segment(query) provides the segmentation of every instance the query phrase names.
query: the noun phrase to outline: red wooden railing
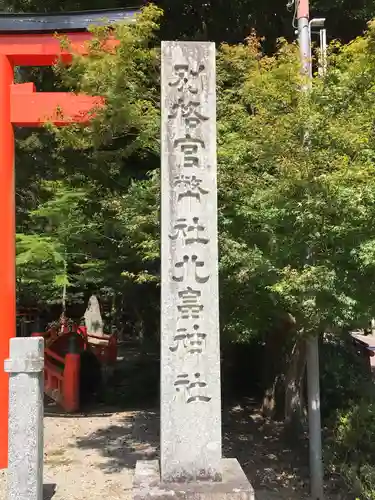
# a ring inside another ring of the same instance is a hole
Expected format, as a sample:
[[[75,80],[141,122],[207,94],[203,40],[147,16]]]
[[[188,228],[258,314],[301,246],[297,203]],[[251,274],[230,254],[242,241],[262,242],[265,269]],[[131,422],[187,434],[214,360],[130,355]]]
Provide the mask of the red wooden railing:
[[[51,349],[45,348],[45,385],[44,389],[46,394],[63,407],[66,412],[73,412],[78,410],[80,406],[79,381],[80,379],[80,354],[67,353],[64,358],[56,354]]]
[[[115,335],[109,335],[99,336],[88,334],[85,327],[74,327],[70,329],[63,325],[62,332],[58,333],[57,328],[50,328],[47,332],[39,333],[33,333],[32,336],[43,336],[45,340],[45,364],[44,369],[45,379],[44,392],[63,408],[66,412],[74,412],[80,410],[80,373],[81,367],[80,356],[80,352],[89,350],[95,355],[102,365],[113,365],[117,359],[117,340]],[[76,346],[73,353],[70,348],[69,343],[72,336]]]

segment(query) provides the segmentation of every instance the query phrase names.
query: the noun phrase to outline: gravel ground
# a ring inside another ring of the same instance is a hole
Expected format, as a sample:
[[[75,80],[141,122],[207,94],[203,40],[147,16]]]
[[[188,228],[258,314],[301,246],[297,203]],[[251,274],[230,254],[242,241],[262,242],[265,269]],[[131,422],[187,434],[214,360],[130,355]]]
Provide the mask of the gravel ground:
[[[158,458],[159,440],[159,417],[156,410],[112,411],[104,407],[89,414],[69,416],[60,412],[55,406],[46,404],[45,419],[44,500],[130,500],[134,467],[137,460]],[[246,407],[237,406],[223,411],[223,446],[224,456],[238,458],[248,477],[256,490],[257,500],[301,500],[308,497],[308,473],[306,444],[297,452],[286,447],[281,437],[282,429],[280,425],[264,421],[253,406]],[[6,472],[0,470],[0,500],[6,500]],[[343,500],[347,496],[336,490],[335,495],[327,494],[327,500]]]
[[[132,477],[136,460],[143,458],[154,458],[156,451],[156,443],[147,443],[148,419],[152,412],[128,412],[107,412],[93,415],[69,417],[52,413],[45,417],[44,478],[44,500],[65,500],[69,499],[80,500],[120,500],[131,498]],[[0,499],[6,499],[6,471],[0,471]]]

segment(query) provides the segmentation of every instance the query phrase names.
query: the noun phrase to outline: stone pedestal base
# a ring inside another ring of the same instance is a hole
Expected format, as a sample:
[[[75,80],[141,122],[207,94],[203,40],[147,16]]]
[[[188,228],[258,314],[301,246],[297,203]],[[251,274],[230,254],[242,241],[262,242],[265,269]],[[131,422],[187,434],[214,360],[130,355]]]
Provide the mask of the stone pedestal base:
[[[255,500],[254,491],[240,465],[236,459],[223,459],[223,479],[219,482],[209,482],[201,481],[185,483],[162,483],[160,476],[160,467],[158,461],[138,461],[136,465],[132,496],[133,500],[202,500]]]

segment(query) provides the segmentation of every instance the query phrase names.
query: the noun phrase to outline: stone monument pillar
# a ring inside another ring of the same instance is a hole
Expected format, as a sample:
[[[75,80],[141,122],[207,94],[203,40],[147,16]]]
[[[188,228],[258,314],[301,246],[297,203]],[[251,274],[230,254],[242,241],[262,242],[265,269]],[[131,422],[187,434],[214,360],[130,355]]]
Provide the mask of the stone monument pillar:
[[[163,480],[221,479],[221,431],[218,273],[216,155],[215,45],[210,43],[164,43],[162,54],[162,166],[161,247],[162,290],[161,301],[161,472]]]
[[[162,284],[161,293],[161,461],[137,462],[133,495],[136,500],[159,497],[201,498],[229,496],[236,499],[247,500],[253,498],[253,491],[238,462],[233,459],[221,459],[221,403],[218,281],[216,129],[216,99],[215,44],[207,42],[162,42],[161,93],[161,251]]]

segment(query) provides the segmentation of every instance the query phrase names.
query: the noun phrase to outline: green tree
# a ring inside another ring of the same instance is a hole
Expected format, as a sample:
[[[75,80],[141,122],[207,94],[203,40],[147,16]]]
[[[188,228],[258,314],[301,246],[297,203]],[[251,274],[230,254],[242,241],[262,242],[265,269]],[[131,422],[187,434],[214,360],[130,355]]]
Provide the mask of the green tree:
[[[266,50],[274,50],[276,39],[281,36],[293,40],[295,36],[292,22],[294,7],[293,0],[269,0],[266,5],[258,0],[233,0],[229,2],[222,0],[157,0],[153,2],[165,12],[161,33],[162,39],[177,39],[182,38],[212,40],[219,44],[223,42],[232,43],[242,42],[250,33],[253,28],[261,35],[266,37]],[[375,17],[375,3],[371,0],[311,0],[311,15],[317,17],[326,16],[329,37],[347,42],[362,33],[366,26],[366,22]],[[3,0],[3,9],[18,12],[44,12],[133,7],[135,2],[124,0],[111,0],[107,2],[96,0],[89,2],[85,0],[76,1],[72,0]],[[144,1],[137,4],[142,6],[148,2]]]
[[[251,337],[270,331],[281,318],[291,315],[298,335],[319,335],[328,329],[342,327],[373,313],[373,292],[365,287],[374,277],[372,253],[373,244],[371,222],[374,216],[373,153],[373,114],[371,105],[373,70],[372,46],[374,30],[372,24],[366,36],[347,46],[336,47],[337,55],[332,56],[330,75],[323,81],[318,79],[310,95],[302,94],[297,48],[282,41],[273,57],[262,55],[259,39],[252,35],[245,45],[223,45],[218,54],[219,203],[222,331],[225,338],[248,341]],[[155,152],[153,168],[158,168],[157,51],[147,48],[159,11],[147,7],[136,25],[119,27],[117,35],[121,41],[121,48],[115,57],[99,51],[89,58],[78,58],[69,69],[61,69],[65,82],[75,89],[106,96],[109,104],[105,113],[84,130],[58,132],[59,141],[66,146],[92,148],[92,157],[117,137],[129,135],[129,115],[136,128],[123,153],[128,158],[129,151],[142,155],[144,150]],[[158,221],[157,174],[134,182],[128,196],[118,203],[126,215],[121,220],[130,244],[147,271],[147,279],[157,279]],[[145,85],[136,90],[129,71],[131,88],[123,81],[123,68],[134,67],[134,60]],[[307,130],[310,139],[308,155],[303,139]],[[134,206],[132,193],[141,193]],[[142,40],[143,48],[138,48],[138,40]],[[289,376],[299,378],[296,372]]]
[[[374,278],[374,246],[371,225],[374,216],[373,153],[374,148],[372,98],[374,29],[372,24],[366,36],[346,46],[336,46],[329,74],[325,80],[317,80],[310,95],[302,94],[297,48],[281,40],[275,56],[265,56],[256,37],[251,35],[246,44],[221,46],[218,56],[219,205],[222,333],[226,340],[245,341],[255,337],[270,337],[282,320],[295,335],[289,335],[281,347],[285,362],[289,359],[294,340],[310,334],[318,335],[329,329],[343,327],[373,314],[373,291],[367,286]],[[35,214],[50,222],[53,213],[59,213],[59,228],[53,233],[57,247],[73,257],[82,247],[85,258],[72,261],[77,283],[85,287],[92,279],[99,287],[115,286],[117,292],[146,289],[155,299],[151,316],[157,321],[157,284],[159,273],[158,176],[159,156],[159,68],[158,51],[152,46],[161,12],[154,7],[147,7],[135,25],[119,25],[115,30],[121,46],[114,56],[102,51],[94,41],[91,57],[77,57],[70,68],[59,67],[56,71],[63,84],[75,90],[106,96],[108,106],[89,127],[56,131],[53,161],[59,172],[59,190],[50,189],[56,179],[51,173],[48,195],[38,179],[38,199],[31,217],[31,207],[25,217],[28,232]],[[298,372],[304,364],[291,362],[287,379],[302,380]],[[71,191],[83,187],[82,199],[71,197]],[[307,130],[310,139],[308,155],[302,139]],[[36,235],[48,234],[47,228],[40,225]],[[105,29],[95,30],[98,38],[106,35]],[[73,210],[61,209],[67,201]],[[76,220],[80,229],[75,233]]]
[[[323,81],[317,80],[309,97],[300,92],[301,85],[296,50],[282,42],[276,55],[272,57],[262,57],[258,41],[251,37],[248,46],[224,46],[219,57],[219,107],[220,167],[222,271],[227,283],[229,278],[236,287],[236,299],[239,295],[238,288],[242,282],[243,300],[237,301],[236,318],[248,319],[250,328],[255,326],[252,316],[258,316],[265,332],[275,329],[277,311],[287,311],[294,317],[296,333],[316,335],[360,321],[372,314],[374,300],[373,293],[366,284],[372,283],[374,270],[371,251],[373,238],[371,221],[374,215],[373,155],[373,113],[371,103],[373,68],[373,25],[365,37],[338,49],[337,57],[332,57],[330,75]],[[299,372],[303,367],[303,362],[290,362],[288,355],[284,358],[289,369],[286,375],[287,401],[301,401],[301,386],[298,397],[288,397],[288,389],[302,383]],[[310,138],[308,155],[303,139],[306,129]],[[227,254],[223,250],[231,240],[233,247]],[[297,344],[292,352],[303,354]],[[287,408],[289,415],[298,408]],[[276,327],[273,343],[279,333]],[[222,292],[230,295],[229,288]],[[231,322],[224,322],[226,329]]]
[[[134,321],[147,314],[148,307],[156,308],[157,292],[154,285],[149,291],[149,284],[155,280],[155,262],[148,264],[144,256],[139,254],[135,240],[130,242],[129,229],[123,222],[119,209],[125,199],[131,200],[130,193],[141,198],[141,182],[147,182],[148,171],[158,166],[158,110],[156,104],[158,97],[157,83],[158,77],[157,54],[148,48],[151,35],[157,26],[154,21],[161,13],[151,8],[134,27],[118,26],[118,37],[124,42],[113,58],[103,57],[93,48],[91,75],[85,74],[86,84],[74,79],[74,72],[80,73],[83,60],[77,60],[72,68],[56,68],[55,80],[61,88],[71,87],[79,91],[89,91],[106,97],[108,105],[102,118],[94,123],[95,139],[92,144],[91,128],[76,127],[54,137],[52,129],[28,133],[17,131],[18,259],[18,297],[20,302],[52,303],[61,301],[63,284],[68,285],[68,297],[71,301],[81,301],[94,291],[115,304],[120,315],[126,309]],[[102,81],[94,91],[92,86],[97,75],[98,65],[107,65],[101,69],[109,76],[114,76],[114,80]],[[154,322],[155,315],[151,315],[149,330],[158,331]],[[50,74],[41,83],[44,88],[52,82]],[[117,64],[123,68],[123,75],[113,70]],[[143,300],[145,289],[148,290],[148,304]],[[156,221],[159,215],[155,211],[150,217]],[[98,37],[105,36],[105,30],[99,30]],[[143,226],[140,221],[136,228],[139,232]],[[133,200],[130,208],[134,211],[136,206]],[[38,268],[45,270],[38,274]],[[63,81],[59,78],[63,71]]]

